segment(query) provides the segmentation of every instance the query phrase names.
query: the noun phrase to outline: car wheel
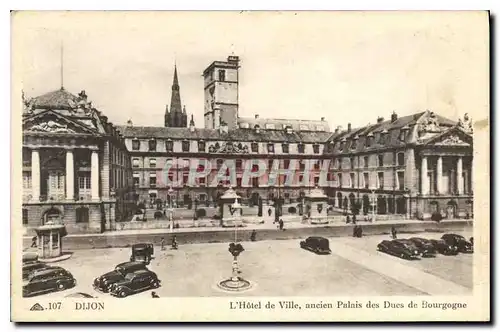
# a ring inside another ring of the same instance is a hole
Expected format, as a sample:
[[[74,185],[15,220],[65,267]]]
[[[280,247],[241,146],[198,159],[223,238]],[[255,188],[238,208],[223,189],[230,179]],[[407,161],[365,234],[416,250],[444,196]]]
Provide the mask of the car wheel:
[[[160,284],[159,286],[159,282],[156,281],[152,284],[153,288],[159,288]]]
[[[401,259],[405,259],[405,257],[404,253],[401,253],[400,256]]]
[[[57,286],[57,289],[60,291],[64,290],[66,288],[64,284],[63,283],[59,283]]]
[[[119,296],[122,297],[122,298],[127,296],[127,293],[123,290],[119,292]]]

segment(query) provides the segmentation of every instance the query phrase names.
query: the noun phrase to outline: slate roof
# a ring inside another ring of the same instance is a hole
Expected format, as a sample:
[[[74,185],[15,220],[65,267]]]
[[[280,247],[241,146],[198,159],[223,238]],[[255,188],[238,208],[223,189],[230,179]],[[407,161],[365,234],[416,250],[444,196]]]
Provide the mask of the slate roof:
[[[77,103],[78,97],[65,90],[64,87],[60,89],[55,91],[49,92],[40,96],[33,98],[32,102],[34,108],[43,109],[55,109],[70,110],[74,108]]]
[[[270,130],[265,128],[265,124],[273,124],[276,126],[275,130],[280,130],[285,128],[285,126],[290,126],[296,131],[318,131],[315,126],[322,126],[324,131],[328,132],[330,130],[328,122],[319,120],[313,120],[291,119],[263,118],[239,117],[237,121],[239,125],[244,123],[248,124],[250,129],[254,129],[255,125],[259,125],[261,130]],[[305,130],[300,128],[301,125],[307,125],[309,129]]]
[[[178,140],[182,139],[195,140],[210,140],[260,142],[283,142],[285,141],[293,143],[324,143],[331,136],[331,132],[299,132],[295,131],[288,133],[284,130],[262,130],[258,133],[253,129],[237,129],[231,130],[226,133],[220,131],[216,129],[195,128],[193,132],[188,128],[143,127],[141,126],[117,126],[124,137],[133,138],[150,138]]]
[[[334,133],[329,137],[328,142],[334,142],[333,150],[331,147],[324,149],[325,153],[333,154],[350,153],[348,154],[377,150],[384,148],[388,148],[401,147],[407,144],[415,142],[416,130],[417,125],[422,118],[429,115],[431,111],[425,111],[401,117],[393,122],[389,120],[378,123],[357,128],[353,128],[350,132],[346,130]],[[451,128],[458,123],[434,113],[440,125]],[[402,141],[400,135],[403,128],[407,129],[406,139]],[[369,136],[373,136],[370,146],[365,145]],[[380,140],[382,132],[387,135],[384,141]],[[357,138],[356,147],[352,148],[356,137]],[[344,143],[343,149],[340,149],[342,140]]]

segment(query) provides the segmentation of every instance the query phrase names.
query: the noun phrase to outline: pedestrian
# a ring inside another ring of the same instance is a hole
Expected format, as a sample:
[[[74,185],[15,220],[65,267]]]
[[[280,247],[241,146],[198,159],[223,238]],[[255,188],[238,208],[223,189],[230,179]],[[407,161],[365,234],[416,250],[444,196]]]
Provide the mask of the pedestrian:
[[[284,230],[284,223],[282,219],[280,219],[279,222],[279,228],[280,230]]]
[[[31,249],[32,248],[36,248],[37,246],[37,237],[36,236],[32,237]]]
[[[397,239],[397,232],[394,226],[392,226],[391,229],[392,238],[395,239]]]
[[[151,291],[151,297],[154,298],[160,298],[157,294],[157,293],[153,291],[152,293]]]
[[[178,245],[176,240],[176,236],[174,235],[172,238],[172,249],[176,249],[174,250],[178,249]]]
[[[346,220],[346,224],[349,224],[351,222],[350,215],[347,215]]]
[[[268,216],[270,217],[272,213],[272,209],[270,207],[268,210]]]
[[[363,235],[363,231],[361,226],[357,226],[358,228],[358,236],[360,239]]]
[[[165,240],[163,236],[161,239],[161,250],[164,251],[165,249]]]
[[[250,239],[252,242],[256,241],[256,234],[257,234],[255,229],[254,229],[251,234]]]

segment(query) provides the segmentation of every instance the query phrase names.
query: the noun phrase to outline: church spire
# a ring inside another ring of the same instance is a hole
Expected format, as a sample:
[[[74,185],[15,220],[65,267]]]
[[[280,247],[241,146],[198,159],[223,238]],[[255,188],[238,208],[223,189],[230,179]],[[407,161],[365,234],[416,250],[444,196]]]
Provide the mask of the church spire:
[[[183,113],[185,113],[185,108],[183,111],[180,94],[180,89],[177,68],[176,64],[174,64],[174,70],[173,81],[171,90],[170,113],[166,109],[165,116],[165,127],[186,127],[187,123],[187,116]]]

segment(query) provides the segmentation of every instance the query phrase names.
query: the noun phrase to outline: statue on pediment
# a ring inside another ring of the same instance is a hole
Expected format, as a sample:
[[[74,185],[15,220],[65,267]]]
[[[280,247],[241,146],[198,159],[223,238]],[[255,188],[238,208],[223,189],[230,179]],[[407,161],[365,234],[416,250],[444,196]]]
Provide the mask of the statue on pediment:
[[[22,91],[22,92],[23,112],[28,113],[34,112],[33,111],[34,98],[26,98],[24,91]]]
[[[423,120],[419,125],[418,132],[420,136],[424,133],[429,132],[434,133],[442,131],[439,125],[439,122],[435,113],[433,112],[429,112],[428,116],[425,118]]]
[[[455,135],[450,135],[441,141],[435,144],[438,145],[445,145],[464,146],[469,145],[468,143],[462,140],[459,136]]]
[[[241,143],[234,145],[233,142],[227,142],[221,146],[218,142],[209,147],[209,152],[212,153],[229,153],[244,154],[248,153],[249,149],[248,146],[244,145]]]
[[[468,133],[472,133],[473,131],[472,120],[473,119],[469,118],[468,113],[465,113],[464,116],[463,120],[461,119],[459,119],[458,126]]]
[[[30,131],[45,132],[56,133],[74,133],[74,131],[66,126],[55,122],[51,120],[49,121],[34,125],[28,130]]]

